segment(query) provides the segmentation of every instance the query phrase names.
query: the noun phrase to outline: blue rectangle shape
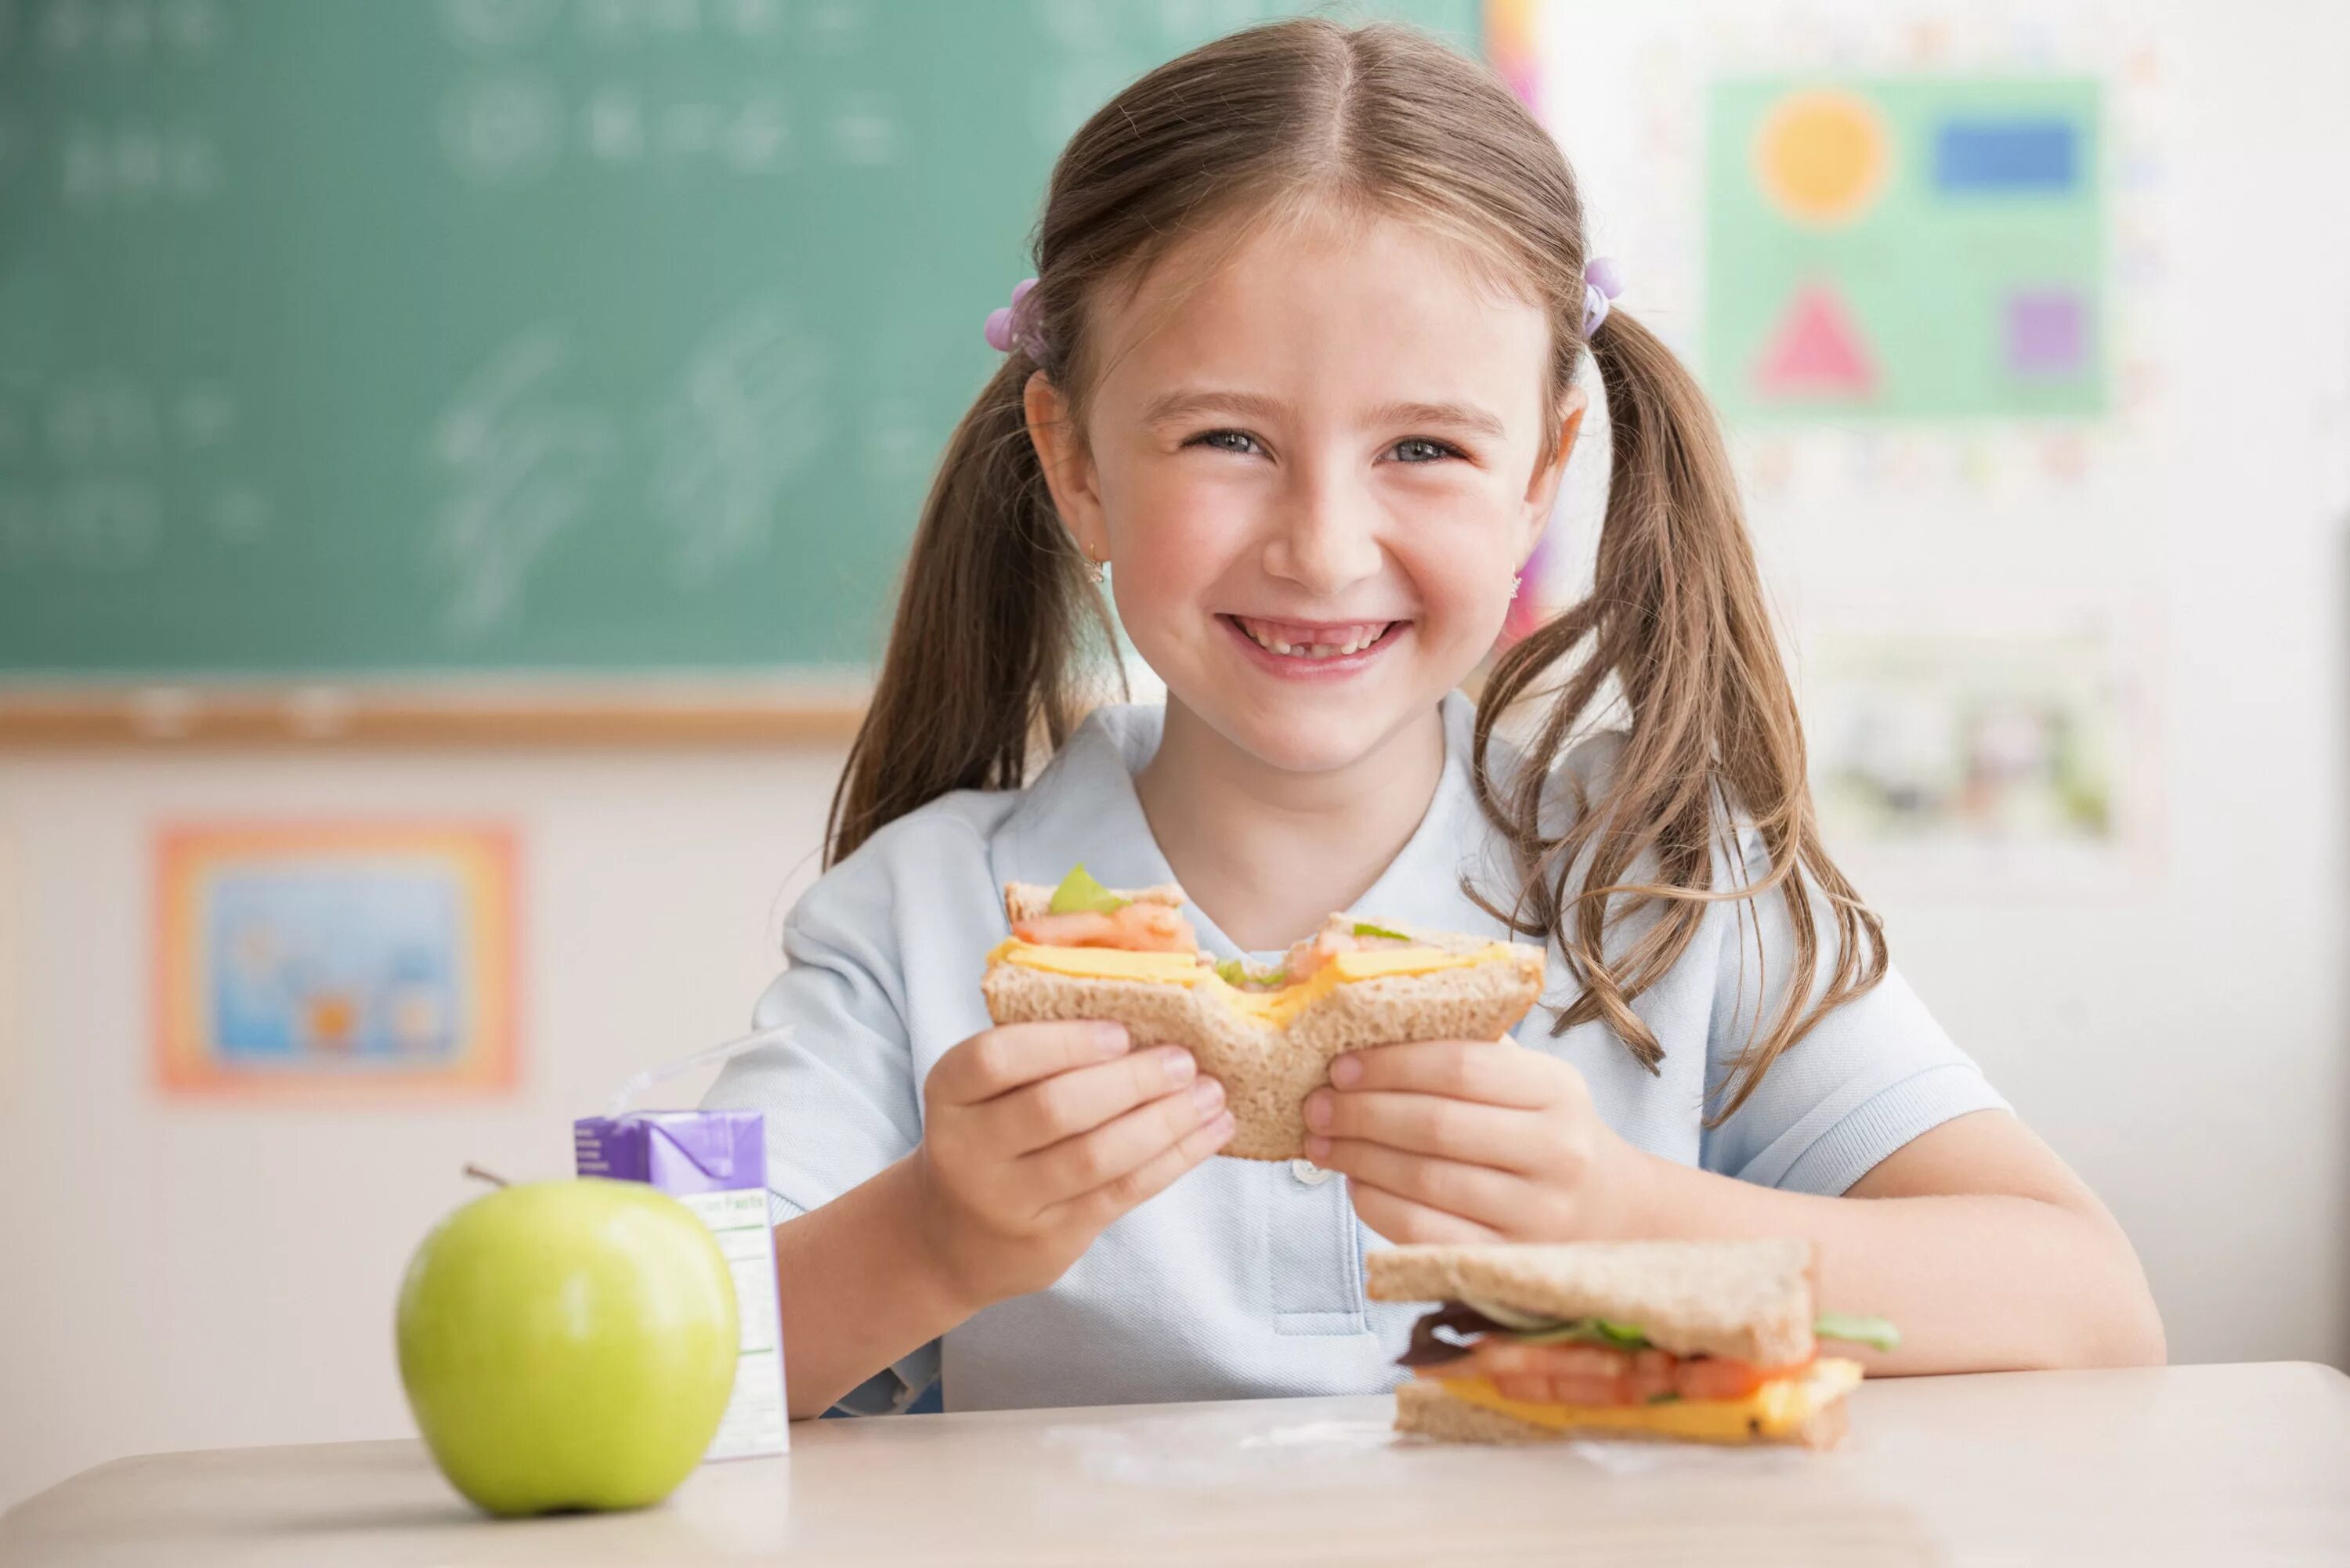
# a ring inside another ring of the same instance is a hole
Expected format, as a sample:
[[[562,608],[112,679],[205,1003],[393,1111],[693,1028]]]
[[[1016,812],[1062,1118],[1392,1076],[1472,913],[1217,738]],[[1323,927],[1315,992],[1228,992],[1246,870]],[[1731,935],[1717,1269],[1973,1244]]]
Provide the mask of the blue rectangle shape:
[[[2056,194],[2072,190],[2080,180],[2080,136],[2075,125],[2065,119],[2020,119],[1978,120],[1952,119],[1937,127],[1934,148],[1934,182],[1944,192]]]

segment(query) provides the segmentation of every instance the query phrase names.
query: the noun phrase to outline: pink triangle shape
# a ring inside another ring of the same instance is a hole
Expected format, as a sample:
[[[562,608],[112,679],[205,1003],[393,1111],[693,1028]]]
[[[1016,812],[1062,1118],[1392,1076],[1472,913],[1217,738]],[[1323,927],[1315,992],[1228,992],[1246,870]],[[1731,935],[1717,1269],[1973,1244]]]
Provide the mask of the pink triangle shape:
[[[1840,298],[1829,286],[1815,283],[1800,289],[1770,340],[1754,371],[1756,384],[1762,396],[1777,399],[1831,396],[1869,397],[1877,390],[1877,371],[1859,330]]]

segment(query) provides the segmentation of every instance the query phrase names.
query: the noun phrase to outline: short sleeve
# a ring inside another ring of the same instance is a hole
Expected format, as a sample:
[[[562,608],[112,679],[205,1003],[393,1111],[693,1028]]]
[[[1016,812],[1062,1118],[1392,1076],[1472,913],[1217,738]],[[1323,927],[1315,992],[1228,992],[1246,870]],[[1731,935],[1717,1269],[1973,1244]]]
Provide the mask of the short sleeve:
[[[1822,1195],[1841,1195],[1886,1158],[1931,1128],[1972,1111],[2009,1108],[1971,1059],[1950,1040],[1898,971],[1889,968],[1877,986],[1825,1013],[1772,1064],[1739,1111],[1702,1134],[1700,1161],[1704,1168],[1765,1186]],[[1709,1116],[1727,1102],[1735,1061],[1783,1005],[1795,937],[1783,890],[1714,905],[1711,918],[1721,925],[1708,1049]],[[1836,955],[1834,910],[1814,897],[1814,926],[1821,944],[1813,993],[1825,992]],[[1750,881],[1767,873],[1767,859],[1751,833],[1744,843]]]
[[[916,1148],[921,1137],[919,1096],[903,1012],[887,879],[851,861],[836,868],[808,891],[786,919],[783,938],[787,968],[760,998],[754,1019],[761,1031],[789,1026],[791,1036],[730,1061],[703,1099],[705,1107],[754,1109],[764,1115],[771,1223],[778,1224],[813,1210],[867,1180]],[[901,1409],[938,1377],[939,1348],[932,1341],[847,1395],[835,1407],[842,1413],[872,1414]]]

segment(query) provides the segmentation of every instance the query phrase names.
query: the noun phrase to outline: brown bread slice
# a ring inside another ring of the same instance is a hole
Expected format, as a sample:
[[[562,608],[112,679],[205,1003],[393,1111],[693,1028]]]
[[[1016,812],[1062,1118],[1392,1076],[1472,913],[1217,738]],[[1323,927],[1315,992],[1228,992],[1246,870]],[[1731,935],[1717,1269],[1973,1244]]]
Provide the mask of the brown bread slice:
[[[1343,983],[1313,1002],[1284,1029],[1272,1028],[1224,1003],[1216,987],[1062,976],[1011,963],[990,964],[983,980],[983,994],[995,1023],[1105,1019],[1126,1024],[1136,1047],[1172,1044],[1191,1049],[1202,1071],[1222,1083],[1237,1127],[1224,1155],[1263,1160],[1295,1159],[1305,1155],[1304,1099],[1326,1081],[1328,1062],[1346,1050],[1419,1039],[1501,1039],[1541,995],[1545,953],[1541,947],[1510,943],[1506,957],[1471,966]],[[1006,887],[1006,912],[1015,920],[1045,909],[1052,888],[1015,882]],[[1488,945],[1484,939],[1412,931],[1412,936],[1452,951]],[[1176,904],[1184,902],[1180,888],[1112,890],[1129,899]],[[1332,916],[1351,929],[1355,916]]]
[[[1738,1359],[1764,1367],[1804,1362],[1814,1353],[1814,1249],[1808,1241],[1772,1240],[1735,1241],[1643,1241],[1547,1245],[1513,1244],[1396,1247],[1367,1253],[1367,1294],[1376,1300],[1443,1302],[1475,1298],[1529,1314],[1564,1319],[1596,1317],[1642,1329],[1653,1345],[1679,1355],[1709,1355]]]
[[[1440,1440],[1500,1444],[1554,1442],[1579,1438],[1665,1441],[1687,1441],[1666,1433],[1608,1427],[1551,1428],[1458,1399],[1433,1379],[1414,1377],[1398,1387],[1396,1428]],[[1844,1438],[1848,1423],[1846,1400],[1839,1397],[1786,1432],[1776,1434],[1752,1433],[1744,1441],[1794,1445],[1815,1449],[1832,1449]]]

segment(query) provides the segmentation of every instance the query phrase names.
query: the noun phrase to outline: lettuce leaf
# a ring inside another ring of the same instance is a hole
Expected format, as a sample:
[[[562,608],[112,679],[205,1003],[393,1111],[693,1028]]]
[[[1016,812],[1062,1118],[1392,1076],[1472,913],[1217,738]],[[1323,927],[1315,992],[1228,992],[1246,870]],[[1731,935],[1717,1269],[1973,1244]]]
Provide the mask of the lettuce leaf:
[[[1407,933],[1385,928],[1370,923],[1358,921],[1354,925],[1352,933],[1356,938],[1370,937],[1409,941],[1414,940]]]
[[[1587,1321],[1589,1327],[1602,1338],[1625,1347],[1644,1347],[1650,1344],[1643,1329],[1634,1326],[1595,1318]]]
[[[1635,1326],[1595,1318],[1565,1321],[1541,1329],[1512,1332],[1511,1337],[1518,1343],[1539,1345],[1575,1343],[1623,1349],[1648,1348],[1648,1341],[1644,1331]]]
[[[1509,1337],[1520,1344],[1544,1345],[1573,1343],[1630,1350],[1647,1348],[1650,1345],[1643,1330],[1637,1326],[1597,1318],[1586,1318],[1537,1324],[1527,1318],[1528,1327],[1507,1329]],[[1895,1349],[1901,1340],[1898,1328],[1885,1318],[1824,1313],[1815,1318],[1814,1337],[1865,1345],[1881,1351]]]
[[[1049,904],[1049,911],[1055,915],[1083,912],[1109,914],[1131,902],[1112,893],[1089,874],[1082,864],[1077,864],[1055,888]]]
[[[1898,1345],[1901,1336],[1897,1327],[1886,1318],[1838,1314],[1821,1314],[1815,1318],[1814,1334],[1817,1338],[1862,1345],[1879,1351],[1890,1351]]]
[[[1249,989],[1257,987],[1278,989],[1289,983],[1286,967],[1261,975],[1250,975],[1243,960],[1233,959],[1218,961],[1214,966],[1216,973],[1228,984],[1236,989]]]

